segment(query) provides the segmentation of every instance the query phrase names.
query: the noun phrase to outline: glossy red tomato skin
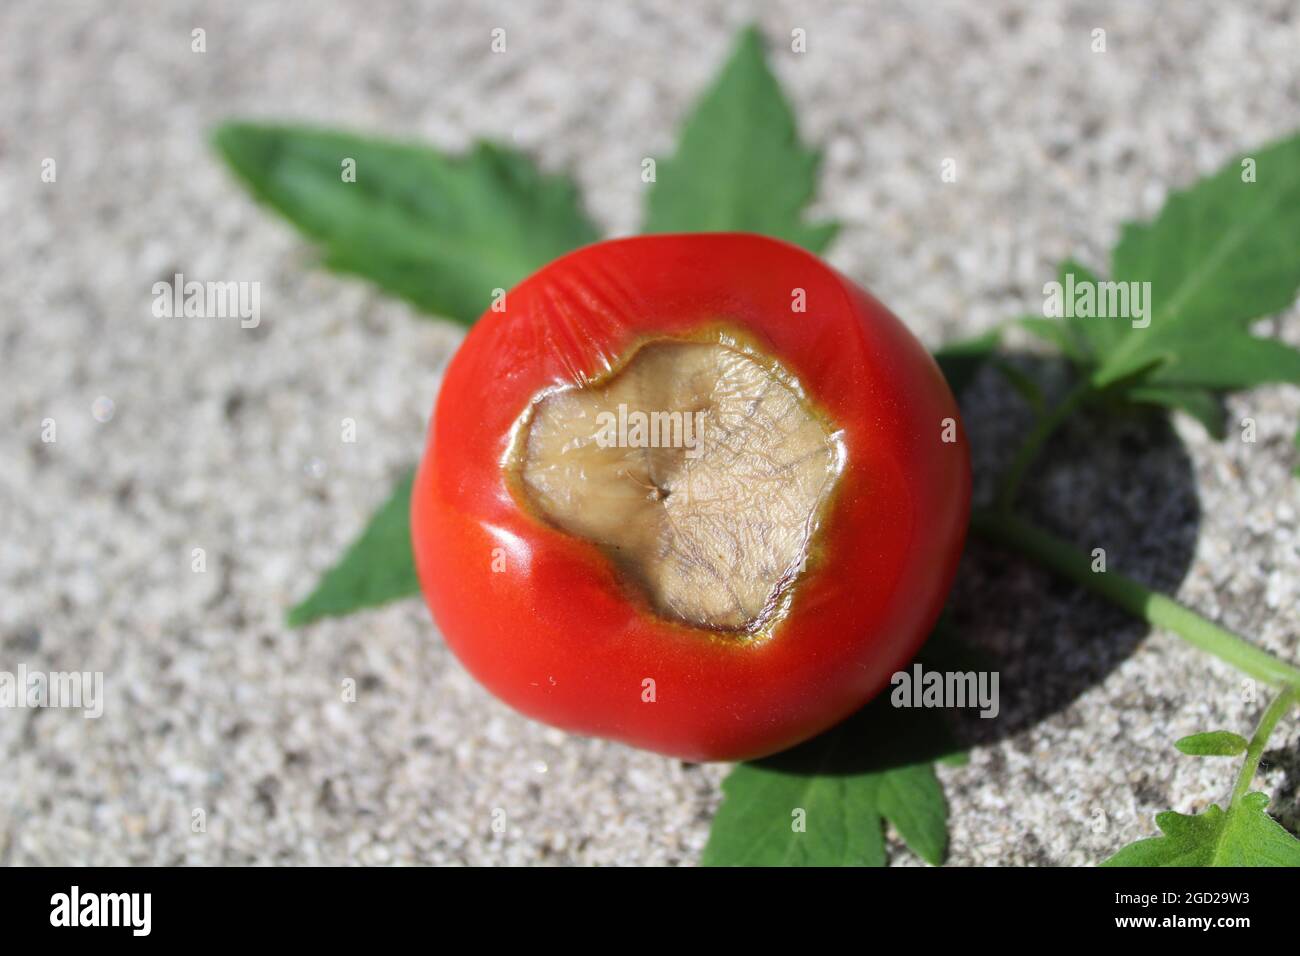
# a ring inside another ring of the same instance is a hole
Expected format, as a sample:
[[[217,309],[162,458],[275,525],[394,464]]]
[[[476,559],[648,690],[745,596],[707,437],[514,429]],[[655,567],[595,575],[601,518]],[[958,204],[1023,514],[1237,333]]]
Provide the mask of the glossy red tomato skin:
[[[491,692],[524,714],[572,732],[608,738],[692,761],[753,759],[793,746],[842,720],[880,691],[916,653],[938,617],[956,571],[971,505],[969,455],[956,403],[931,356],[885,307],[813,255],[785,243],[744,233],[647,236],[598,243],[554,261],[508,293],[504,313],[487,312],[469,334],[446,371],[412,497],[412,537],[422,588],[437,623],[458,658]],[[513,425],[538,391],[602,373],[636,342],[650,336],[683,336],[720,323],[740,328],[799,379],[809,397],[842,432],[846,462],[788,613],[767,638],[748,645],[663,619],[633,595],[598,547],[546,525],[518,502],[501,469]],[[806,312],[791,312],[794,289],[805,290]],[[955,423],[956,441],[942,440],[948,419]],[[654,701],[645,701],[645,680],[654,680]],[[494,556],[505,558],[505,571],[493,570]]]

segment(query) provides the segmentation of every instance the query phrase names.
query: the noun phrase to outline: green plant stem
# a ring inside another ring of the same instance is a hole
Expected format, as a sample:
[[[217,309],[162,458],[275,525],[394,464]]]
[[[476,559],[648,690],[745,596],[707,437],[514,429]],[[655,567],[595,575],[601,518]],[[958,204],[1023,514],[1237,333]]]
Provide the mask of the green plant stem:
[[[1282,691],[1272,702],[1263,715],[1250,741],[1244,762],[1234,786],[1230,800],[1230,805],[1235,804],[1247,793],[1255,775],[1265,746],[1280,718],[1297,702],[1297,691],[1294,687]]]
[[[999,510],[1009,511],[1014,503],[1025,474],[1036,458],[1045,442],[1077,409],[1093,390],[1089,379],[1084,378],[1046,415],[1039,418],[1034,427],[1018,450],[1009,467],[997,496],[996,505]]]
[[[1300,689],[1300,668],[1287,664],[1172,599],[1116,572],[1093,572],[1091,557],[1068,543],[1007,512],[977,510],[972,516],[971,527],[976,534],[1034,559],[1057,574],[1086,588],[1154,626],[1174,632],[1190,644],[1218,657],[1246,674],[1273,685],[1294,690]]]

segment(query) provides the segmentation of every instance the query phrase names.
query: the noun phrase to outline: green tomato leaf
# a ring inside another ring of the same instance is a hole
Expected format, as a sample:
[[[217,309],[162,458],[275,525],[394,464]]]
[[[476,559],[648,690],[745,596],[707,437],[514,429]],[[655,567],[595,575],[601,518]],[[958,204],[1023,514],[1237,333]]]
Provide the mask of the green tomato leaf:
[[[1103,319],[1070,315],[1063,320],[1066,334],[1075,345],[1075,353],[1082,355],[1085,362],[1095,362],[1116,347],[1122,338],[1126,319]],[[1101,280],[1094,272],[1076,261],[1068,260],[1061,264],[1058,274],[1058,280],[1065,289],[1090,287],[1096,288]]]
[[[1213,434],[1223,435],[1222,409],[1214,393],[1276,382],[1300,383],[1300,353],[1280,341],[1251,334],[1250,322],[1290,307],[1300,289],[1300,136],[1294,136],[1228,163],[1219,172],[1170,197],[1154,221],[1127,225],[1112,255],[1110,282],[1123,285],[1131,307],[1127,316],[1087,317],[1072,315],[1058,321],[1034,317],[1021,321],[1026,330],[1055,344],[1100,388],[1129,402],[1180,409],[1199,419]],[[1060,272],[1063,302],[1090,293],[1096,309],[1103,298],[1097,277],[1078,263],[1066,262]],[[1131,293],[1149,282],[1144,319],[1136,316]]]
[[[752,26],[741,33],[729,61],[684,124],[676,156],[657,162],[655,184],[649,189],[644,233],[742,231],[770,235],[821,253],[838,229],[837,223],[806,224],[802,211],[813,196],[820,155],[801,146],[792,110],[764,58],[762,35]]]
[[[366,278],[425,312],[470,324],[491,304],[494,289],[509,289],[534,270],[567,251],[596,240],[599,235],[581,210],[574,185],[566,178],[542,175],[527,157],[503,147],[480,142],[468,155],[450,157],[430,148],[308,128],[235,122],[220,126],[213,138],[218,151],[251,192],[319,244],[327,267]],[[355,162],[355,182],[344,175],[347,160]]]
[[[1077,366],[1088,366],[1091,360],[1091,352],[1086,343],[1078,341],[1068,322],[1056,319],[1034,316],[1026,316],[1017,320],[1019,325],[1027,331],[1058,349]]]
[[[312,593],[288,613],[288,625],[296,628],[324,616],[342,616],[356,611],[418,594],[419,586],[413,559],[409,522],[410,500],[414,474],[410,473],[401,480],[389,498],[372,517],[368,525],[338,563],[326,573]]]
[[[1226,813],[1215,804],[1199,815],[1186,815],[1171,811],[1158,814],[1155,820],[1163,836],[1143,840],[1129,845],[1104,862],[1103,866],[1166,867],[1182,866],[1211,867],[1245,866],[1260,867],[1300,866],[1300,842],[1267,814],[1268,796],[1260,792],[1249,792],[1231,806]]]
[[[714,820],[702,861],[705,866],[884,866],[887,862],[883,827],[888,820],[911,849],[934,866],[941,863],[947,848],[947,807],[932,762],[955,756],[960,750],[950,735],[942,711],[893,709],[887,692],[847,721],[809,742],[771,758],[737,766],[723,783],[724,800]]]
[[[741,764],[723,782],[724,801],[715,816],[701,866],[800,866],[833,865],[884,866],[887,862],[878,795],[881,777],[870,774],[858,777],[791,775],[756,764]]]
[[[893,769],[880,774],[876,794],[876,805],[881,816],[892,823],[907,846],[928,863],[937,866],[942,863],[947,849],[947,807],[942,788],[931,764],[919,764]]]
[[[1291,306],[1300,287],[1300,136],[1292,137],[1230,162],[1216,174],[1183,191],[1173,193],[1153,223],[1127,225],[1112,256],[1112,279],[1122,282],[1151,282],[1150,327],[1134,329],[1124,322],[1102,321],[1121,333],[1104,353],[1093,380],[1102,387],[1154,362],[1149,380],[1163,384],[1225,388],[1246,387],[1268,381],[1300,381],[1300,355],[1276,342],[1253,338],[1246,324]],[[1256,367],[1262,359],[1268,368]]]
[[[1175,747],[1184,754],[1196,756],[1233,756],[1245,753],[1249,745],[1247,740],[1238,734],[1227,731],[1213,731],[1188,736],[1175,741]]]
[[[1128,390],[1125,397],[1134,404],[1159,406],[1183,411],[1198,420],[1209,434],[1218,439],[1226,437],[1224,405],[1217,393],[1209,389],[1173,386],[1139,385]]]

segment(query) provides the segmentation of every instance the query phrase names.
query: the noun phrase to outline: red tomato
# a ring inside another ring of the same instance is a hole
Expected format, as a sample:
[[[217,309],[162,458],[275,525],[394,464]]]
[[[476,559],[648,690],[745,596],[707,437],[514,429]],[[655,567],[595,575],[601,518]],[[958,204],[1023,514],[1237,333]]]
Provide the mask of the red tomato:
[[[816,257],[786,243],[747,234],[643,236],[600,243],[564,256],[525,280],[474,326],[446,372],[413,493],[412,532],[419,579],[435,619],[458,658],[491,692],[526,715],[572,732],[603,737],[694,761],[752,759],[790,747],[834,725],[866,703],[915,655],[937,619],[956,571],[970,509],[970,464],[956,403],[931,356],[888,309]],[[660,610],[603,547],[546,519],[525,500],[506,466],[519,424],[538,397],[608,378],[645,341],[712,341],[720,327],[739,333],[796,380],[808,404],[834,434],[840,469],[807,542],[807,560],[787,582],[784,602],[761,633],[747,634],[690,623]]]

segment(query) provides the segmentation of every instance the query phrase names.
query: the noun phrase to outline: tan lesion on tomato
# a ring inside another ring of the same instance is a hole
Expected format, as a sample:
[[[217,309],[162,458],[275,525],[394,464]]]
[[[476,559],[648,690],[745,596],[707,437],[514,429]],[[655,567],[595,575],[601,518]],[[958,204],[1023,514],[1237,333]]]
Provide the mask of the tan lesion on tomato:
[[[774,360],[737,335],[722,330],[702,340],[650,339],[635,345],[611,373],[579,385],[548,389],[535,397],[518,422],[504,463],[515,491],[535,514],[558,529],[597,544],[662,616],[701,628],[750,636],[767,632],[787,607],[843,465],[842,438],[807,399],[799,382]]]

